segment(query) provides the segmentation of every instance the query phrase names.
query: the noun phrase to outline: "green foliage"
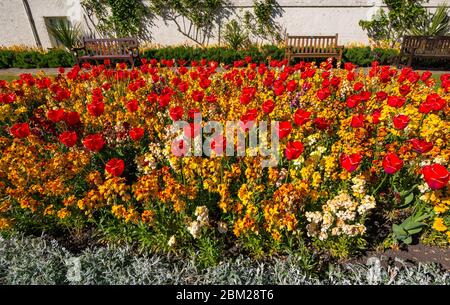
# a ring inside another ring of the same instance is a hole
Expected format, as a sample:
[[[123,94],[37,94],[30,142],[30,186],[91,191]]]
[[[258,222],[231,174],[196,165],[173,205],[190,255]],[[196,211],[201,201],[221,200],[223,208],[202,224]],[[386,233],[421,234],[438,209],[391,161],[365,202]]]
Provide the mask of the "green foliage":
[[[167,22],[173,22],[176,26],[178,31],[183,35],[201,46],[205,46],[211,37],[214,30],[218,25],[221,19],[225,17],[228,13],[228,9],[226,8],[227,0],[150,0],[149,3],[152,12],[153,12]]]
[[[227,45],[231,48],[235,50],[237,50],[245,47],[249,42],[249,36],[248,32],[244,29],[242,29],[238,22],[234,19],[227,23],[226,25],[223,34],[223,38],[226,44]]]
[[[64,45],[67,50],[71,50],[78,45],[79,45],[82,37],[82,32],[80,24],[70,24],[68,20],[58,19],[55,24],[48,24],[47,26],[51,35],[58,41]]]
[[[391,65],[395,63],[398,55],[399,55],[399,51],[396,49],[376,48],[375,47],[372,51],[374,59],[375,60],[384,65]]]
[[[64,50],[60,49],[53,49],[44,55],[47,59],[47,66],[50,68],[64,67],[68,67],[73,66],[75,62],[74,57],[72,54]]]
[[[390,65],[394,64],[399,53],[397,49],[376,48],[372,49],[368,47],[357,47],[345,48],[343,54],[343,62],[351,62],[359,66],[370,66],[373,61],[377,61],[383,65]]]
[[[442,35],[442,36],[450,34],[450,26],[449,7],[444,3],[439,5],[435,13],[428,13],[419,17],[409,30],[409,34],[414,35],[437,36]]]
[[[375,41],[387,41],[393,45],[400,42],[403,35],[416,23],[418,19],[423,18],[427,13],[426,9],[422,6],[423,0],[382,0],[387,6],[387,11],[380,9],[370,21],[360,20],[359,24],[363,30],[367,31],[368,36]]]
[[[81,4],[91,20],[95,24],[97,29],[102,35],[110,37],[124,37],[131,36],[145,39],[149,38],[147,27],[153,16],[144,0],[82,0]]]
[[[44,53],[41,53],[37,51],[25,51],[21,52],[17,52],[13,61],[13,67],[20,68],[43,68],[48,66],[48,62],[46,57]]]
[[[401,224],[397,225],[398,224],[393,224],[392,228],[395,240],[401,241],[406,244],[411,244],[413,239],[412,240],[413,235],[417,234],[422,231],[423,227],[427,225],[421,221],[427,219],[431,215],[419,213],[415,213],[407,218]]]
[[[4,50],[0,50],[0,69],[13,68],[47,68],[68,67],[73,66],[74,62],[75,62],[73,54],[65,50],[61,49],[52,49],[45,53],[34,51],[20,51]]]
[[[291,255],[286,258],[276,258],[259,262],[240,256],[235,259],[223,259],[221,264],[200,270],[193,260],[185,259],[175,259],[168,255],[138,254],[131,246],[115,247],[95,247],[84,249],[75,255],[47,236],[35,238],[14,234],[7,237],[0,236],[0,284],[27,285],[70,284],[67,278],[68,260],[75,256],[81,260],[80,281],[71,283],[82,285],[102,284],[117,285],[164,285],[171,284],[200,285],[204,284],[220,285],[303,285],[320,284],[325,285],[374,284],[369,282],[368,275],[372,266],[358,263],[335,264],[320,274],[317,269],[311,273],[303,267],[300,257]],[[402,264],[387,262],[387,266],[381,265],[378,284],[402,285],[409,284],[433,284],[446,285],[450,284],[449,272],[434,264]]]
[[[352,48],[344,49],[343,56],[343,61],[346,62],[351,62],[356,64],[360,66],[368,66],[373,62],[374,58],[373,54],[370,48],[371,47],[354,47]]]
[[[281,25],[275,21],[276,17],[282,16],[282,10],[277,1],[275,0],[255,0],[253,7],[253,13],[247,10],[244,16],[244,20],[243,24],[250,32],[256,39],[268,40],[273,43],[277,43],[282,40],[281,29]]]
[[[0,69],[4,69],[13,67],[13,64],[16,52],[15,52],[11,50],[0,50]]]

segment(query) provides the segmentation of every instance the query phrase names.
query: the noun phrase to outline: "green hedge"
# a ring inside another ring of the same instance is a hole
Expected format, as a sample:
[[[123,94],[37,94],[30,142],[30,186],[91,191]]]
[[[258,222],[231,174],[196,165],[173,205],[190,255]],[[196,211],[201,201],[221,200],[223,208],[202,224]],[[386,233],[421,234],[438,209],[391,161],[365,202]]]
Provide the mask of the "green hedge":
[[[142,55],[143,58],[151,59],[154,58],[159,60],[164,59],[173,59],[171,58],[182,59],[188,61],[199,61],[202,59],[212,60],[226,64],[230,64],[237,60],[244,60],[247,56],[251,56],[254,62],[265,62],[266,58],[269,57],[279,60],[284,57],[284,49],[273,45],[266,45],[259,48],[254,47],[243,50],[235,50],[224,47],[216,47],[204,48],[179,46],[175,47],[168,47],[157,49],[153,49],[145,50]]]
[[[268,57],[273,59],[280,60],[284,58],[284,49],[273,45],[265,45],[259,48],[253,47],[243,50],[235,50],[224,47],[217,47],[203,48],[183,46],[167,47],[155,49],[149,49],[142,52],[141,57],[148,59],[180,59],[188,61],[199,61],[203,59],[211,60],[226,64],[231,64],[237,60],[244,60],[247,56],[251,56],[254,62],[265,62]],[[22,51],[0,50],[0,69],[9,68],[24,68],[69,67],[73,65],[75,61],[73,55],[69,52],[59,49],[54,49],[44,53],[33,51]],[[351,62],[359,66],[365,67],[370,66],[375,59],[382,65],[387,65],[394,64],[398,55],[398,51],[394,49],[386,49],[376,48],[372,50],[370,47],[353,47],[344,49],[343,58],[343,62]],[[415,67],[434,67],[442,69],[450,69],[450,60],[428,59],[415,59],[413,63]]]
[[[11,68],[54,68],[63,66],[66,67],[73,66],[75,62],[73,55],[71,53],[61,49],[54,49],[44,53],[36,51],[22,51],[0,50],[0,69]]]

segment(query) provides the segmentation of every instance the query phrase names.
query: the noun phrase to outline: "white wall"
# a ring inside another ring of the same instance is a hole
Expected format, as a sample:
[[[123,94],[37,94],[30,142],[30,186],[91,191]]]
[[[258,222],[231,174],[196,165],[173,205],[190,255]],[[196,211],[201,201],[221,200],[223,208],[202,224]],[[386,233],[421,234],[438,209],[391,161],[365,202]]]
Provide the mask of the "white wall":
[[[277,20],[287,32],[293,35],[325,35],[338,33],[340,43],[359,42],[368,43],[367,34],[357,25],[360,19],[369,19],[382,5],[382,0],[277,0],[283,11],[283,16]],[[24,44],[32,46],[36,44],[23,4],[21,0],[0,0],[0,45],[13,45]],[[68,16],[71,20],[76,22],[84,20],[83,12],[78,0],[28,0],[35,22],[38,33],[44,48],[49,48],[51,44],[44,21],[44,17]],[[156,20],[155,25],[150,30],[154,42],[162,45],[173,44],[192,43],[189,39],[178,32],[174,24],[166,24],[161,20]],[[230,0],[231,9],[235,12],[235,16],[240,16],[246,10],[251,9],[254,0]],[[430,0],[426,6],[432,9],[442,2],[446,2],[450,4],[450,0]],[[217,43],[217,36],[210,43]]]

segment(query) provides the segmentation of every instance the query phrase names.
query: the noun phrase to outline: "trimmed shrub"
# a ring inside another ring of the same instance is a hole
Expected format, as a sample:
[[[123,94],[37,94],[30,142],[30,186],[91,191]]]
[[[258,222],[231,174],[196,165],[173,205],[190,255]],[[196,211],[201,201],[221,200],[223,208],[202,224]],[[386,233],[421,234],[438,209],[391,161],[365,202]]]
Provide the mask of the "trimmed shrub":
[[[0,50],[0,69],[4,69],[13,67],[13,64],[15,57],[16,52],[9,50]]]
[[[74,58],[73,54],[61,49],[54,49],[52,50],[51,50],[47,53],[45,55],[47,61],[48,67],[52,68],[73,66],[75,62],[75,58]]]

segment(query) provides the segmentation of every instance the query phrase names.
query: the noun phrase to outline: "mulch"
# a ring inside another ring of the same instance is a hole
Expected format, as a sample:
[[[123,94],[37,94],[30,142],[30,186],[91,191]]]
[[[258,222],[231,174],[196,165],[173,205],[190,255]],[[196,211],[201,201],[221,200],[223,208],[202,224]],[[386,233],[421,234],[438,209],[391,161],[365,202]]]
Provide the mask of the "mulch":
[[[400,267],[404,263],[408,264],[427,263],[438,263],[442,268],[450,271],[450,248],[443,248],[436,246],[429,246],[421,244],[416,245],[410,245],[404,249],[398,250],[394,250],[390,249],[383,252],[368,252],[362,257],[355,259],[353,262],[366,264],[369,258],[376,257],[380,259],[381,265],[386,266],[391,262]]]

